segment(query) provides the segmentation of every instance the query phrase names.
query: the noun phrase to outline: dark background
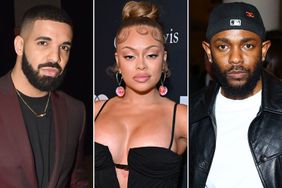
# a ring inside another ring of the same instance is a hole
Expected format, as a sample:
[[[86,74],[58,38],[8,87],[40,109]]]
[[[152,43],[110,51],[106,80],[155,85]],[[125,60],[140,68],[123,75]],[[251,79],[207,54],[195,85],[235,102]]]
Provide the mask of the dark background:
[[[201,45],[203,40],[205,40],[205,34],[208,22],[208,18],[210,13],[212,9],[220,3],[222,3],[222,0],[198,0],[194,1],[189,1],[189,95],[191,95],[207,85],[206,81],[207,71],[207,66],[211,64],[205,61],[204,56],[205,58],[205,53]]]

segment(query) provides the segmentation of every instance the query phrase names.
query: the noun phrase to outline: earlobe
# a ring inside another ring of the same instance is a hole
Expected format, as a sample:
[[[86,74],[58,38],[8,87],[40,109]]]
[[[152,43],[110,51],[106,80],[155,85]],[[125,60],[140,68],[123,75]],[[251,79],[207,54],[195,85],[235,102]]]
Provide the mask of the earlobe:
[[[18,35],[18,36],[15,37],[14,42],[14,46],[15,52],[18,54],[16,55],[22,56],[23,54],[23,52],[24,42],[22,37]]]

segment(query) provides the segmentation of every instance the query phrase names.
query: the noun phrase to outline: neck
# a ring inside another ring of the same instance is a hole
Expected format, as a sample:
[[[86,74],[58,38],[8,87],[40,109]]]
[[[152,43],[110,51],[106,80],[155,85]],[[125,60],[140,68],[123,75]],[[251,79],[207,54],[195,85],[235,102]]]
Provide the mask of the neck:
[[[163,97],[160,96],[158,90],[156,89],[152,89],[150,92],[142,94],[136,92],[128,88],[127,87],[124,97],[122,99],[131,103],[132,104],[136,103],[137,104],[143,104],[141,105],[148,104],[152,104],[158,102],[159,100],[163,98]]]
[[[32,85],[28,80],[24,74],[19,63],[17,62],[11,73],[12,82],[13,82],[15,88],[22,93],[27,96],[34,97],[41,97],[47,95],[48,93],[47,91],[43,91],[39,90]]]

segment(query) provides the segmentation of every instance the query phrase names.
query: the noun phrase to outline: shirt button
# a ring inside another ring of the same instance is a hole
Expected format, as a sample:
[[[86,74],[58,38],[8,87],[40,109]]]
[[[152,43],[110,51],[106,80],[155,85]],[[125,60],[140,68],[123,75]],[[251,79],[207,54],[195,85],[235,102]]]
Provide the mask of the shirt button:
[[[267,156],[265,155],[261,155],[260,158],[260,162],[266,162],[267,160]]]

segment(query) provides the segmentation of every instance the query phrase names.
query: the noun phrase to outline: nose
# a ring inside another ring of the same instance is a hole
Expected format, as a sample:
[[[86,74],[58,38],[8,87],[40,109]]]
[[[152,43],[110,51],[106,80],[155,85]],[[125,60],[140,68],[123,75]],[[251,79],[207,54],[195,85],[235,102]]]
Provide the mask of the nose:
[[[53,63],[59,63],[61,61],[60,54],[60,49],[59,48],[55,48],[51,50],[50,51],[50,52],[48,56],[48,60]]]
[[[143,57],[139,58],[138,58],[136,65],[136,67],[138,70],[142,70],[146,69],[147,66],[146,65],[145,61]]]
[[[235,64],[233,65],[237,64],[241,64],[243,62],[242,53],[239,47],[235,47],[237,48],[233,48],[230,52],[229,63],[231,64]]]

